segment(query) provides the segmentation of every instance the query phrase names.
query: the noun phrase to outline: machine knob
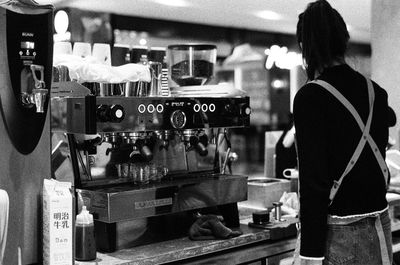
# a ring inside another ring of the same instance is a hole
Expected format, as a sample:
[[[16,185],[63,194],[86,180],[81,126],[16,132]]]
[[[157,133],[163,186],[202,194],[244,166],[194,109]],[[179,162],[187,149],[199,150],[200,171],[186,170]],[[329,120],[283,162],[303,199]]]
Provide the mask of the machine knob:
[[[251,109],[249,105],[247,104],[241,104],[239,105],[240,107],[240,114],[243,115],[250,115],[251,113]]]
[[[186,125],[187,117],[186,119],[186,114],[181,110],[176,110],[171,114],[170,119],[170,121],[173,128],[178,129],[182,129]]]
[[[120,105],[116,104],[111,106],[107,105],[100,105],[97,109],[97,119],[102,122],[120,122],[124,119],[125,115],[125,113],[124,108]]]
[[[246,103],[241,103],[243,104],[235,105],[229,104],[225,105],[225,111],[230,114],[237,115],[249,115],[251,114],[251,110],[250,106]]]
[[[110,107],[109,113],[110,121],[113,122],[120,122],[124,119],[125,115],[125,113],[124,109],[121,105],[115,104]]]
[[[226,106],[225,104],[225,110],[226,112],[231,114],[235,114],[236,110],[236,107],[235,106],[231,104],[227,104]]]

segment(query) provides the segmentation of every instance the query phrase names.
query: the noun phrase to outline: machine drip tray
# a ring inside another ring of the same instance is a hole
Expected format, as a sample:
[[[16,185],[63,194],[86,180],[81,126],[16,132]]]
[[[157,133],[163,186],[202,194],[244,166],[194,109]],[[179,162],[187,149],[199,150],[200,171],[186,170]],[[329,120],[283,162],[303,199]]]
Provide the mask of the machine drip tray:
[[[247,200],[247,177],[239,175],[209,174],[210,175],[199,177],[192,177],[168,180],[139,186],[131,184],[110,185],[99,187],[89,187],[82,189],[76,189],[78,197],[79,203],[83,203],[94,215],[95,219],[102,222],[111,223],[141,218],[179,212],[241,201]]]

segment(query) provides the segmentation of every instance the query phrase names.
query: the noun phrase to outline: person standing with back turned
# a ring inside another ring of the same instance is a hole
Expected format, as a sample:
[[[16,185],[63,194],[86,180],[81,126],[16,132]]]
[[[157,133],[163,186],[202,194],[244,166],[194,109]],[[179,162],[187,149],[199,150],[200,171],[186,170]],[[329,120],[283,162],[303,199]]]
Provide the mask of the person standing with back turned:
[[[341,264],[364,265],[391,264],[392,260],[391,230],[386,197],[388,172],[385,162],[385,149],[388,139],[388,114],[387,92],[378,85],[351,68],[344,59],[349,37],[345,22],[339,13],[325,0],[319,0],[309,4],[304,12],[300,14],[297,26],[297,37],[302,54],[309,82],[303,86],[295,96],[294,105],[294,119],[299,168],[300,190],[300,216],[301,236],[299,257],[302,264]]]

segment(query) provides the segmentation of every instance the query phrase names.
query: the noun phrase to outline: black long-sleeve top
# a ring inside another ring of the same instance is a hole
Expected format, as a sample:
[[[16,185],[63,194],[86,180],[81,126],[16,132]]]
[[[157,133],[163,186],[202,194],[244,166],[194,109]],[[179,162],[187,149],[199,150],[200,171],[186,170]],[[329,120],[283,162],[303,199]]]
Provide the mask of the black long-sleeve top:
[[[385,209],[387,206],[385,181],[378,163],[368,143],[364,148],[358,161],[342,183],[332,204],[329,206],[329,194],[334,180],[339,179],[357,146],[362,134],[360,129],[350,112],[335,97],[322,87],[316,84],[309,83],[303,86],[296,95],[294,101],[294,119],[296,134],[299,168],[300,190],[301,256],[310,257],[323,257],[325,245],[328,214],[340,216],[345,216],[369,213]],[[347,65],[343,64],[328,68],[317,78],[327,82],[336,88],[355,107],[365,124],[369,113],[367,84],[364,77]],[[387,92],[374,82],[375,101],[370,133],[384,158],[388,137],[388,113]]]

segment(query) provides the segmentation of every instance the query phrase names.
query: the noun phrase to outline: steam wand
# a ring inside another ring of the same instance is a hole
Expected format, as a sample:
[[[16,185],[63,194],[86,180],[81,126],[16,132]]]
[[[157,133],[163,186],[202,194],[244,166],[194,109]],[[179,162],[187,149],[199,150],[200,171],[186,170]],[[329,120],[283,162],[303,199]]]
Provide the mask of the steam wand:
[[[225,171],[227,164],[231,149],[232,148],[228,147],[227,152],[226,150],[224,161],[222,167],[222,169],[221,173],[224,174],[225,174]]]
[[[231,152],[231,143],[227,135],[227,131],[228,130],[224,129],[223,133],[218,132],[218,136],[220,134],[222,134],[222,138],[220,141],[219,139],[217,140],[218,146],[222,144],[222,141],[226,140],[225,141],[227,148],[222,165],[221,172],[223,174],[225,174],[226,168],[227,165],[231,174],[232,172],[231,167],[231,163],[237,160],[239,158],[238,157],[237,153],[233,152]]]
[[[93,154],[96,154],[96,146],[102,143],[102,139],[100,137],[96,137],[96,138],[88,140],[84,140],[83,143],[76,144],[77,150],[78,148],[77,155],[78,158],[85,175],[87,176],[89,180],[92,180],[91,171],[91,166],[94,162]],[[86,160],[86,166],[79,151],[79,150],[83,150]]]

